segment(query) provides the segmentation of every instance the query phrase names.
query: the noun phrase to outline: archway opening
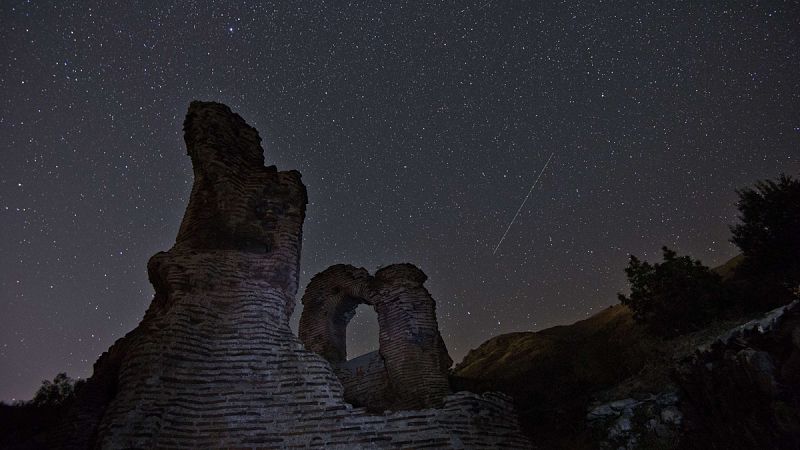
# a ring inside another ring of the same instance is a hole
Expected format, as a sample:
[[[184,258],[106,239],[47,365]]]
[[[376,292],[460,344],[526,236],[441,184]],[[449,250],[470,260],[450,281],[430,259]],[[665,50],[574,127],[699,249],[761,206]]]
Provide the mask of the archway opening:
[[[346,332],[346,359],[351,360],[355,358],[372,352],[378,350],[379,346],[379,330],[377,314],[372,306],[364,304],[359,304],[355,311],[355,314],[348,324]]]

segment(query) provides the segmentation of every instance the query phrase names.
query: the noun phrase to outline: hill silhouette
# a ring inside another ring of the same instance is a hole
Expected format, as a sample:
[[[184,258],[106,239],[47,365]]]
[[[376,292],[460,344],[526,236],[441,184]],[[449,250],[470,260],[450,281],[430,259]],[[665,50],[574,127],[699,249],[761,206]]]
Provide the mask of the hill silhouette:
[[[596,448],[603,440],[587,421],[587,412],[595,405],[622,399],[643,399],[666,395],[672,398],[670,408],[676,403],[680,388],[674,375],[682,363],[720,336],[759,315],[755,314],[716,320],[701,330],[669,339],[650,334],[645,326],[636,322],[630,309],[623,305],[613,305],[588,318],[570,325],[558,326],[534,332],[516,332],[493,337],[469,353],[452,371],[453,382],[461,388],[476,391],[501,391],[514,397],[523,428],[541,448]],[[723,277],[728,277],[742,260],[740,255],[713,270]],[[677,436],[668,435],[660,444],[670,448],[677,443]]]

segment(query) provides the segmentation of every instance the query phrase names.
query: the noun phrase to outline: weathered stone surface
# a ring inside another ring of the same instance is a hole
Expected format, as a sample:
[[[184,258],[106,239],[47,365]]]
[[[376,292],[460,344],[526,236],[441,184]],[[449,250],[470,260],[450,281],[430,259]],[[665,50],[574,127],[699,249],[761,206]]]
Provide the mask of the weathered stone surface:
[[[683,415],[677,407],[679,400],[678,394],[670,389],[658,394],[652,394],[637,399],[629,398],[616,400],[591,406],[586,418],[597,439],[596,445],[602,449],[675,448],[679,439]]]
[[[345,387],[345,397],[349,402],[378,411],[386,409],[415,409],[440,406],[449,393],[448,370],[452,363],[438,329],[435,310],[435,302],[423,285],[427,277],[421,270],[410,264],[395,264],[379,269],[373,278],[365,269],[342,264],[331,267],[313,277],[306,290],[302,300],[304,307],[300,322],[299,335],[307,348],[318,353],[330,362]],[[378,353],[360,361],[346,361],[346,328],[359,304],[372,305],[376,310],[379,327],[379,348]]]
[[[337,264],[314,276],[306,288],[302,301],[303,307],[298,330],[299,337],[308,349],[317,353],[333,364],[346,362],[346,327],[354,315],[358,305],[365,302],[369,295],[369,283],[372,278],[365,269],[343,264]]]
[[[78,448],[285,448],[289,447],[366,448],[427,448],[524,447],[530,445],[519,433],[516,417],[507,398],[497,395],[460,393],[443,399],[441,408],[373,415],[344,402],[342,386],[327,360],[306,349],[288,327],[297,289],[301,237],[307,194],[297,171],[280,172],[264,165],[258,133],[223,104],[192,102],[185,123],[185,141],[194,166],[195,185],[174,247],[152,256],[147,269],[156,294],[139,327],[120,340],[95,364],[95,372],[79,395],[75,406],[53,440],[53,447]],[[399,288],[391,275],[382,288],[388,294]],[[419,296],[419,287],[407,287]]]
[[[800,306],[797,301],[790,305],[773,310],[763,318],[740,326],[703,348],[681,365],[676,372],[676,379],[683,391],[682,410],[686,417],[684,442],[686,448],[800,448],[800,338]]]

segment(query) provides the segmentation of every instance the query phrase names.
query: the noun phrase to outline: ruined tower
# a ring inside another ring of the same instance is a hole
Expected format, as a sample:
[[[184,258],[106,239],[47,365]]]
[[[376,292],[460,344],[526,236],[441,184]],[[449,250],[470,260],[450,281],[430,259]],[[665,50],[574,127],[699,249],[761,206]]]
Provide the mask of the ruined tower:
[[[156,293],[141,323],[102,355],[64,423],[53,437],[53,445],[70,448],[215,448],[226,447],[271,448],[291,447],[366,448],[427,448],[525,447],[529,444],[519,433],[515,414],[507,398],[494,394],[459,393],[436,399],[437,408],[374,414],[344,402],[342,385],[328,361],[304,346],[288,327],[297,292],[302,226],[308,199],[298,171],[279,171],[273,166],[266,167],[258,133],[223,104],[192,101],[184,125],[185,139],[195,178],[189,203],[174,247],[151,257],[147,270]]]

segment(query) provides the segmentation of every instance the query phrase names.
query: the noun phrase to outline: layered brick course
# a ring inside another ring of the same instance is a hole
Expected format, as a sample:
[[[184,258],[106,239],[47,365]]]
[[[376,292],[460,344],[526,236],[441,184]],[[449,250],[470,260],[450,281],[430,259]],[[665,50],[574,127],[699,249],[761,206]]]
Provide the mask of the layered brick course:
[[[152,256],[147,269],[156,294],[139,327],[118,341],[96,362],[94,374],[80,392],[75,406],[52,440],[54,447],[75,448],[423,448],[526,447],[508,399],[495,395],[456,394],[443,399],[440,408],[373,415],[344,401],[342,385],[327,359],[305,348],[287,325],[295,303],[306,192],[297,171],[280,172],[263,164],[263,152],[257,132],[221,103],[192,102],[184,125],[186,145],[194,167],[195,185],[174,247]],[[386,293],[399,289],[396,282],[386,282]]]
[[[410,264],[395,264],[378,270],[373,278],[362,268],[339,264],[331,267],[313,277],[305,291],[299,330],[299,336],[308,349],[315,351],[330,362],[345,387],[345,400],[376,411],[438,407],[449,393],[448,370],[452,363],[438,329],[434,300],[423,285],[427,277],[421,270]],[[359,303],[370,305],[376,309],[379,327],[379,352],[362,361],[346,361],[346,328]]]

